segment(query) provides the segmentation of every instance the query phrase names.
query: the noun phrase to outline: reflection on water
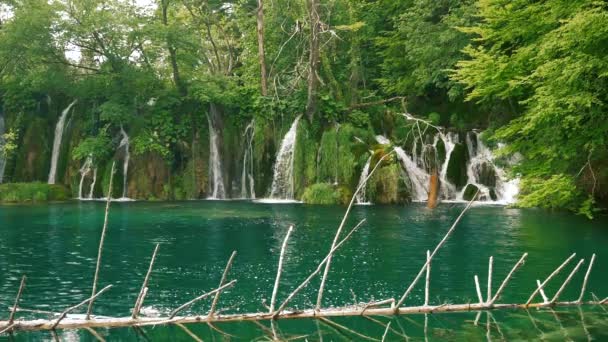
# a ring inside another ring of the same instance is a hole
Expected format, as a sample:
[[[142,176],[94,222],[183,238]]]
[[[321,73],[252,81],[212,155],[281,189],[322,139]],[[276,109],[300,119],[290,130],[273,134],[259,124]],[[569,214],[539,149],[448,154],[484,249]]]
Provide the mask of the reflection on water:
[[[231,312],[265,311],[262,301],[270,298],[281,244],[290,224],[296,225],[286,252],[284,271],[278,297],[282,300],[311,272],[327,252],[345,208],[323,206],[255,204],[242,201],[204,201],[176,203],[113,203],[100,276],[100,287],[113,283],[114,288],[96,300],[95,313],[103,315],[128,315],[139,290],[155,243],[161,244],[145,306],[150,315],[165,313],[196,296],[217,286],[227,259],[233,250],[239,252],[229,278],[238,280],[237,286],[222,295],[220,306]],[[533,210],[518,210],[499,207],[473,207],[437,256],[431,274],[431,304],[476,302],[473,275],[486,279],[488,258],[494,256],[495,287],[525,251],[529,253],[526,265],[517,271],[503,295],[502,302],[522,302],[534,291],[536,279],[543,279],[572,252],[588,260],[593,252],[598,253],[587,291],[605,296],[608,235],[606,220],[589,221],[577,216]],[[10,306],[23,273],[29,277],[22,301],[24,307],[57,311],[81,301],[89,295],[105,203],[76,202],[36,206],[0,206],[0,305]],[[421,205],[399,206],[361,206],[354,208],[347,229],[363,218],[368,221],[338,252],[333,261],[324,297],[324,306],[336,306],[400,296],[423,264],[426,250],[434,247],[460,212],[462,205],[446,204],[433,211]],[[436,314],[425,316],[410,316],[392,320],[386,340],[399,340],[406,336],[418,339],[426,337],[430,340],[534,339],[563,340],[587,340],[587,336],[600,340],[607,338],[607,313],[600,307],[581,310],[494,312],[492,318],[483,313],[475,326],[476,313]],[[306,321],[278,321],[276,328],[283,337],[307,336],[307,340],[358,340],[363,338],[331,324]],[[100,330],[101,334],[112,339],[131,340],[143,339],[142,333],[153,339],[185,340],[189,337],[178,327],[156,328],[137,332],[132,329]],[[335,320],[339,325],[375,339],[381,339],[389,319],[344,318]],[[268,337],[268,331],[251,323],[217,325],[220,329],[246,340]],[[293,302],[292,308],[310,308],[316,298],[318,280],[312,282]],[[194,325],[189,328],[205,340],[222,339],[221,334],[205,325]],[[583,276],[581,270],[561,297],[567,300],[577,298]],[[422,304],[424,292],[423,286],[418,286],[406,302],[407,306]],[[546,288],[549,295],[555,292],[569,272],[564,272]],[[85,331],[60,336],[65,339],[95,339]],[[50,339],[50,334],[16,334],[17,339]],[[194,305],[188,313],[207,313],[210,302]]]

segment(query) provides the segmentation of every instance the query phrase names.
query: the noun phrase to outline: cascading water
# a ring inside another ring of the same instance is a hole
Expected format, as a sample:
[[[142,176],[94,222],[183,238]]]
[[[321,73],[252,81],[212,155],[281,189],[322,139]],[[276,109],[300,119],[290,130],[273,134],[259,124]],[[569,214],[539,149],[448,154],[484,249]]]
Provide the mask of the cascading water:
[[[6,160],[4,148],[5,140],[4,142],[5,126],[4,118],[0,112],[0,184],[2,184],[4,175]]]
[[[243,161],[242,167],[241,182],[241,197],[255,199],[255,190],[253,172],[253,149],[254,127],[254,121],[252,120],[246,128],[244,133],[245,141]]]
[[[61,150],[62,138],[65,127],[65,122],[70,110],[77,101],[76,99],[66,107],[63,111],[56,125],[55,130],[51,160],[51,164],[48,177],[48,184],[55,184],[56,180],[56,174],[59,157]]]
[[[90,173],[92,165],[92,159],[91,157],[87,157],[87,158],[82,166],[79,171],[79,172],[81,176],[79,186],[78,199],[82,200],[83,198],[84,200],[83,193],[83,188],[85,177]]]
[[[294,180],[293,171],[294,153],[296,145],[297,131],[299,121],[302,116],[298,116],[295,120],[283,139],[274,166],[274,173],[270,197],[273,199],[294,200]]]
[[[207,116],[208,120],[210,141],[209,164],[209,173],[210,199],[223,199],[226,197],[222,172],[220,149],[220,137],[216,125],[219,118],[219,113],[215,105],[211,104],[209,115]]]
[[[475,131],[471,131],[466,134],[466,144],[470,159],[467,165],[467,184],[459,194],[458,199],[463,200],[467,186],[472,185],[479,189],[479,198],[483,201],[490,201],[503,204],[507,204],[514,203],[519,190],[519,179],[506,180],[506,172],[494,163],[494,156],[489,148],[487,148],[479,138],[479,133]]]
[[[425,201],[428,196],[428,191],[427,191],[430,180],[430,174],[425,170],[418,166],[418,164],[408,155],[405,152],[402,148],[397,146],[394,149],[406,172],[410,181],[412,199],[416,201]]]
[[[365,183],[368,176],[372,157],[371,154],[369,158],[368,158],[360,176],[360,177],[357,188],[362,187],[359,191],[356,196],[356,203],[359,204],[369,204],[369,202],[367,202],[366,193],[366,185]]]
[[[121,138],[118,149],[124,148],[123,171],[123,191],[121,199],[128,199],[128,170],[130,158],[130,146],[129,137],[121,125],[120,132]]]

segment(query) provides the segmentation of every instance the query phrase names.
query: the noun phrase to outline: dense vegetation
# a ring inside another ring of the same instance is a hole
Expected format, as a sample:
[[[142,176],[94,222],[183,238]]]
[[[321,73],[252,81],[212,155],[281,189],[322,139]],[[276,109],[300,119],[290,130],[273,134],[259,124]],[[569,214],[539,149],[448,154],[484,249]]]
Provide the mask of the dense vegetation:
[[[6,126],[2,153],[6,156],[5,182],[46,181],[55,123],[64,108],[77,99],[58,175],[74,194],[78,189],[79,169],[88,157],[100,172],[94,193],[103,194],[122,128],[129,133],[134,154],[127,188],[130,197],[153,199],[199,198],[208,194],[209,124],[220,132],[227,194],[238,197],[247,125],[253,123],[255,193],[267,194],[272,178],[272,165],[282,137],[296,116],[304,114],[294,158],[296,197],[316,198],[310,202],[339,202],[355,188],[369,149],[383,153],[372,138],[379,133],[405,145],[413,125],[398,114],[407,111],[434,124],[463,132],[474,128],[486,130],[482,138],[506,157],[519,161],[511,172],[522,177],[519,205],[565,208],[591,215],[594,208],[605,207],[608,200],[608,4],[596,1],[458,0],[302,0],[298,1],[230,0],[155,0],[138,4],[121,0],[6,0],[0,6],[0,103]],[[387,162],[372,181],[370,195],[378,202],[394,203],[406,199],[398,168]],[[122,191],[122,181],[116,181],[116,192]]]

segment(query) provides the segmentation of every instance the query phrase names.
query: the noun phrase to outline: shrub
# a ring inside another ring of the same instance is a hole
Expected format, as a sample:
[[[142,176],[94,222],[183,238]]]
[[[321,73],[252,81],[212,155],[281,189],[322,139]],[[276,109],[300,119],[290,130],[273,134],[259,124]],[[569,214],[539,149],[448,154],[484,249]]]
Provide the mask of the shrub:
[[[306,188],[302,197],[302,199],[305,203],[312,204],[322,204],[326,205],[333,204],[346,204],[349,202],[352,195],[349,189],[344,186],[334,186],[328,183],[316,183]]]

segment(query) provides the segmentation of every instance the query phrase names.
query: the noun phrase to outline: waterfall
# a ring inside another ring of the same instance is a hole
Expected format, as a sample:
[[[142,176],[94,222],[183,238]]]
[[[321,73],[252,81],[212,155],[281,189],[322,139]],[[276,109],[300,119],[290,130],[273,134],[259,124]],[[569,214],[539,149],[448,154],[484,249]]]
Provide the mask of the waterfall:
[[[97,178],[97,172],[98,170],[96,166],[93,170],[93,178],[92,182],[90,186],[88,197],[89,199],[93,199],[94,191],[95,186]]]
[[[479,138],[479,133],[475,131],[471,131],[466,134],[466,144],[470,159],[467,165],[467,185],[475,185],[479,190],[479,199],[482,201],[494,202],[502,204],[507,204],[514,203],[519,190],[519,179],[506,180],[506,173],[503,168],[497,166],[494,162],[494,156],[492,152]],[[458,199],[463,200],[466,185],[458,196]],[[493,186],[487,183],[494,183]]]
[[[5,125],[4,118],[0,112],[0,184],[2,184],[4,175],[6,161],[6,157],[4,149],[4,145],[5,143],[4,139],[5,129]]]
[[[359,204],[368,204],[366,196],[366,179],[368,176],[372,157],[370,154],[370,156],[367,160],[365,165],[362,170],[358,184],[357,189],[360,187],[362,188],[359,191],[356,196],[356,203]]]
[[[244,133],[245,141],[243,161],[242,167],[241,182],[241,198],[250,198],[255,199],[255,192],[253,172],[253,149],[254,127],[254,121],[252,120],[246,128]],[[248,183],[249,185],[249,194],[248,191]]]
[[[118,149],[124,148],[125,153],[123,163],[123,192],[121,198],[123,199],[127,199],[128,189],[128,171],[130,156],[130,146],[129,137],[121,125],[120,132],[122,138],[121,138]]]
[[[456,188],[447,178],[447,173],[448,167],[452,153],[458,140],[458,134],[449,132],[446,134],[440,132],[438,136],[444,144],[445,150],[445,159],[441,166],[439,174],[440,184],[440,192],[444,199],[448,199],[454,197],[456,193]],[[436,143],[435,146],[436,149]]]
[[[92,159],[89,155],[85,161],[81,168],[80,168],[79,172],[81,176],[79,184],[78,200],[79,199],[81,200],[84,199],[83,194],[83,186],[85,177],[90,173],[92,164]]]
[[[210,111],[207,117],[208,119],[210,144],[209,161],[209,173],[210,199],[222,199],[226,197],[222,172],[220,148],[220,137],[216,125],[219,118],[219,114],[215,105],[211,104],[210,107]]]
[[[274,173],[270,197],[274,199],[281,199],[294,200],[294,181],[293,170],[294,154],[296,145],[297,131],[298,124],[301,117],[300,114],[294,121],[289,130],[283,138],[274,166]]]
[[[48,184],[55,184],[56,180],[57,162],[58,164],[59,155],[61,151],[62,138],[65,127],[65,122],[68,114],[73,105],[78,101],[74,100],[73,102],[68,105],[68,107],[63,110],[61,115],[56,125],[52,151],[51,164],[49,172],[48,180]]]
[[[429,195],[427,190],[430,182],[430,176],[427,171],[419,167],[417,163],[411,158],[405,152],[401,147],[395,147],[394,149],[406,172],[410,181],[412,200],[417,201],[425,201]]]

